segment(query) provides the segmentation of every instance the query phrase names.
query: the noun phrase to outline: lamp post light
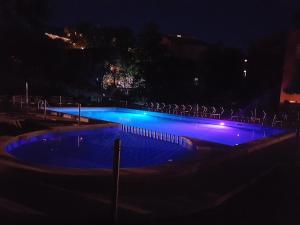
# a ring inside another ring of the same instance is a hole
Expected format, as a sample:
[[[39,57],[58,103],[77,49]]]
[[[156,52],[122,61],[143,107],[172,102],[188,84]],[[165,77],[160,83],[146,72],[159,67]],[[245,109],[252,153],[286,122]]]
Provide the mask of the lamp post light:
[[[100,89],[99,83],[99,79],[100,78],[96,77],[96,87],[97,91],[96,89],[97,95],[97,103],[99,103]]]
[[[244,78],[247,77],[247,67],[248,59],[244,59],[244,67],[243,74]]]
[[[28,89],[28,82],[26,82],[25,84],[26,94],[25,92],[26,100],[25,98],[26,102],[27,106],[29,102]]]

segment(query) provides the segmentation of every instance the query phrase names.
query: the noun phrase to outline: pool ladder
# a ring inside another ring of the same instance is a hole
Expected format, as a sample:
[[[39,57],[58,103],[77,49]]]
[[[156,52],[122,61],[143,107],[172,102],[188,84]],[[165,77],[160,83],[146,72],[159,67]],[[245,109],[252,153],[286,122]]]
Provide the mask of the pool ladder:
[[[135,126],[122,125],[122,131],[127,132],[125,133],[130,133],[146,137],[150,138],[167,142],[173,143],[186,147],[190,147],[192,146],[192,142],[188,139],[187,138],[171,134],[161,132],[150,130],[143,128],[133,127]]]

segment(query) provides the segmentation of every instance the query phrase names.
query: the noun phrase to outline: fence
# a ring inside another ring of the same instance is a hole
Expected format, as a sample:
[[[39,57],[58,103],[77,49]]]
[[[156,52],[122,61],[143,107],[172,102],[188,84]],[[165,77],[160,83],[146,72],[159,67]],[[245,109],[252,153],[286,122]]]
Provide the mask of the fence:
[[[180,145],[186,147],[191,147],[191,142],[187,138],[175,135],[157,131],[147,129],[143,128],[133,127],[135,126],[122,125],[122,131],[127,133],[131,133],[133,134],[142,136],[154,139],[172,143]]]

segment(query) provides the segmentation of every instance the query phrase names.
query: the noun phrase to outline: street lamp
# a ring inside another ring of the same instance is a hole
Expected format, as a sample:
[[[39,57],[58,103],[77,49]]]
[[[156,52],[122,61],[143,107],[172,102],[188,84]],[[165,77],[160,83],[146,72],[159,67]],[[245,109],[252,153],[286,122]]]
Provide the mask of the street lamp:
[[[248,60],[246,59],[244,59],[244,65],[243,76],[246,77],[247,75],[247,64]]]
[[[97,102],[99,103],[100,90],[98,89],[100,89],[99,86],[99,79],[97,76],[96,81],[96,91],[98,95],[97,98]]]
[[[26,100],[26,101],[27,106],[29,102],[28,89],[28,82],[26,82],[25,84],[26,94],[25,92]]]

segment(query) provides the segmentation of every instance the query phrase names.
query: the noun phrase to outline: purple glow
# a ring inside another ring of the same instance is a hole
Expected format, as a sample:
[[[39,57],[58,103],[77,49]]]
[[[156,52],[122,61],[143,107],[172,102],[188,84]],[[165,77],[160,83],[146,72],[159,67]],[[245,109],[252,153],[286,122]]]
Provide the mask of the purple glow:
[[[286,132],[285,130],[281,129],[261,127],[260,125],[256,125],[243,123],[239,123],[231,121],[221,122],[220,120],[204,118],[197,118],[167,114],[163,113],[145,111],[120,108],[101,108],[81,108],[81,115],[84,117],[96,119],[145,129],[179,136],[183,136],[216,143],[233,146],[258,140],[271,136],[281,134]],[[76,115],[78,114],[78,108],[50,108],[50,110],[60,112]]]

